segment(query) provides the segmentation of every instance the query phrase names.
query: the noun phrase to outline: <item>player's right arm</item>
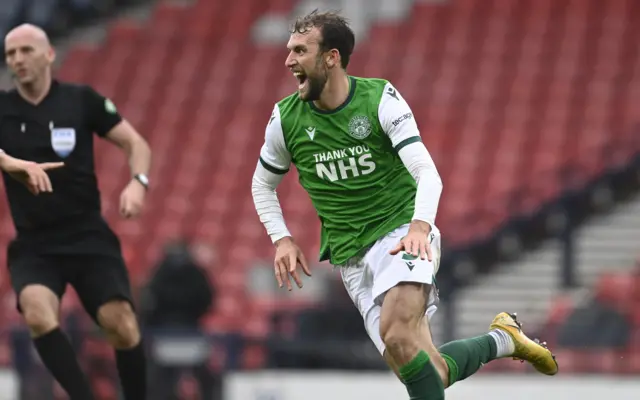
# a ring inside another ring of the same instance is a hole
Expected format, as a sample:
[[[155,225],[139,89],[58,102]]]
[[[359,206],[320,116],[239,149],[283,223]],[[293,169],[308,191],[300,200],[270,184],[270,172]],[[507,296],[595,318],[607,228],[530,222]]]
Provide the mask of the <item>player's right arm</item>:
[[[293,277],[299,287],[303,286],[297,271],[297,265],[300,264],[304,272],[309,276],[311,275],[305,258],[301,250],[293,240],[284,220],[283,213],[275,190],[289,169],[291,162],[291,156],[286,146],[280,116],[279,106],[276,104],[265,131],[265,141],[260,151],[260,155],[252,181],[252,196],[257,213],[260,219],[276,248],[276,254],[274,265],[276,278],[281,288],[285,282],[288,289],[292,290],[289,275]]]

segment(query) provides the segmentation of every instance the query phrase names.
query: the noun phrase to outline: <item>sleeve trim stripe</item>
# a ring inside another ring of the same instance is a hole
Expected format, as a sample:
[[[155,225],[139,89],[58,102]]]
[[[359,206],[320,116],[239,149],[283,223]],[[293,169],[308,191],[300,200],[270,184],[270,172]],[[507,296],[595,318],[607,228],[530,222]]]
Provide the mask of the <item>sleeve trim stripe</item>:
[[[421,142],[422,140],[420,136],[414,136],[403,140],[394,147],[394,151],[398,152],[403,148],[410,144],[418,142]]]
[[[289,171],[288,169],[284,170],[271,166],[271,165],[264,161],[262,157],[260,157],[259,160],[262,166],[267,170],[275,174],[281,175],[285,174]]]

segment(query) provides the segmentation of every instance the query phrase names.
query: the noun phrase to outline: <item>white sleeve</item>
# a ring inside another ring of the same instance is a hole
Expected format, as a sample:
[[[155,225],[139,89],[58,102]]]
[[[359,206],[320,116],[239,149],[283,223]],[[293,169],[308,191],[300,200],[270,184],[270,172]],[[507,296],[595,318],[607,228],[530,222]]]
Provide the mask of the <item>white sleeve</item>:
[[[291,161],[291,156],[286,147],[281,121],[279,106],[276,104],[268,123],[265,132],[265,141],[260,152],[260,163],[268,170],[276,174],[284,174],[288,172]]]
[[[282,238],[291,235],[285,223],[282,210],[275,189],[282,180],[290,165],[291,157],[285,145],[278,106],[276,105],[266,128],[265,137],[265,142],[260,152],[260,158],[252,179],[252,195],[255,207],[259,217],[271,239],[273,243]]]
[[[436,215],[443,186],[441,179],[431,156],[421,139],[419,130],[410,107],[400,94],[391,84],[387,82],[381,99],[378,112],[381,125],[384,131],[389,137],[394,148],[398,153],[403,163],[418,184],[415,205],[413,220],[418,220],[426,222],[433,226],[435,222]]]

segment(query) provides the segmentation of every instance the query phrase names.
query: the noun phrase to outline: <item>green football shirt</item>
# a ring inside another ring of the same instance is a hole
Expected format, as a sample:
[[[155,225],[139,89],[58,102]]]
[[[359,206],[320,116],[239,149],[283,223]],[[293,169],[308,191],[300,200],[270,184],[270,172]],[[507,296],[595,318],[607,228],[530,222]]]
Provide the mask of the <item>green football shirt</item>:
[[[410,108],[397,90],[387,80],[350,77],[350,90],[347,100],[335,110],[325,111],[316,108],[313,103],[301,101],[296,93],[276,103],[266,129],[265,141],[260,154],[260,162],[265,169],[277,174],[285,174],[293,163],[297,169],[300,183],[309,195],[321,222],[320,260],[328,260],[335,265],[344,264],[353,257],[359,256],[381,237],[402,225],[410,222],[414,212],[417,184],[399,157],[398,151],[406,145],[421,141],[418,128]]]

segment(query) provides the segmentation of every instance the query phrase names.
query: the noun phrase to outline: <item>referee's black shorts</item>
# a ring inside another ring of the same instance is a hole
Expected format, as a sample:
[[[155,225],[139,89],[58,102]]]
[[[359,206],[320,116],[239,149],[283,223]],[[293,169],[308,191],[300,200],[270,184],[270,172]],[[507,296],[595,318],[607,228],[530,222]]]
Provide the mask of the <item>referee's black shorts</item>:
[[[29,285],[39,284],[51,289],[61,300],[68,284],[74,288],[83,306],[89,315],[97,322],[97,314],[100,307],[111,300],[125,300],[133,305],[129,276],[121,251],[119,240],[101,218],[93,223],[80,223],[77,229],[67,230],[57,238],[48,241],[35,248],[33,244],[19,238],[9,245],[7,258],[12,286],[18,300],[22,290]],[[18,301],[17,310],[21,311]]]

